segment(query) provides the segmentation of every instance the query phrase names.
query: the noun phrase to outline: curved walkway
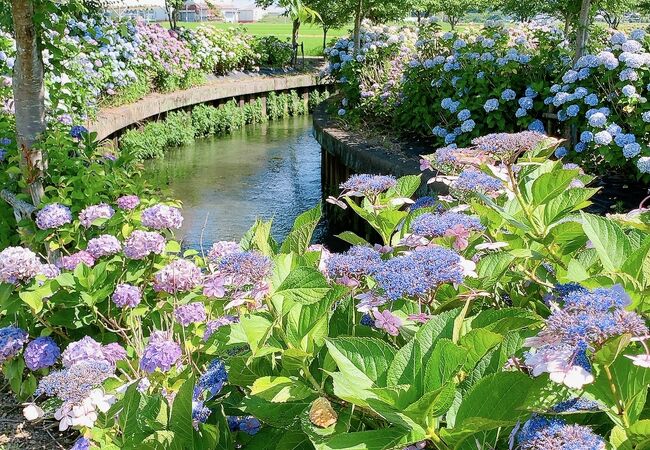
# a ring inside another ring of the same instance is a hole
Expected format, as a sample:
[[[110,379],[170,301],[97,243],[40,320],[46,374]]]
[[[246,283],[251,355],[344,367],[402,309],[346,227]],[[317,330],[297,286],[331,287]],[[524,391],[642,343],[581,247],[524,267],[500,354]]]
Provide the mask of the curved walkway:
[[[207,102],[248,95],[258,95],[272,92],[313,87],[321,85],[317,70],[307,73],[281,74],[266,75],[262,74],[246,74],[240,73],[214,78],[206,83],[186,90],[176,91],[169,93],[152,93],[136,102],[123,105],[118,107],[101,109],[94,120],[88,122],[86,126],[89,130],[98,134],[97,139],[101,140],[106,138],[118,131],[143,120],[174,110]]]

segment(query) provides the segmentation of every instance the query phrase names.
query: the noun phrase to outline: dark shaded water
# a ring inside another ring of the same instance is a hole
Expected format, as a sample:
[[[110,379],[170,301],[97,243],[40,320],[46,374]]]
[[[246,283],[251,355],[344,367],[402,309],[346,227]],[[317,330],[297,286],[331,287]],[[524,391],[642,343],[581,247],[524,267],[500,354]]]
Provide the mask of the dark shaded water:
[[[216,240],[239,240],[258,217],[266,220],[273,219],[273,237],[281,241],[290,230],[296,216],[317,204],[321,199],[320,146],[312,136],[312,116],[302,116],[258,125],[245,127],[242,131],[223,137],[197,140],[193,145],[169,151],[163,159],[150,162],[147,170],[153,181],[159,185],[169,185],[172,196],[183,201],[184,226],[177,235],[183,242],[183,247],[199,249],[202,241],[203,248],[207,250]]]

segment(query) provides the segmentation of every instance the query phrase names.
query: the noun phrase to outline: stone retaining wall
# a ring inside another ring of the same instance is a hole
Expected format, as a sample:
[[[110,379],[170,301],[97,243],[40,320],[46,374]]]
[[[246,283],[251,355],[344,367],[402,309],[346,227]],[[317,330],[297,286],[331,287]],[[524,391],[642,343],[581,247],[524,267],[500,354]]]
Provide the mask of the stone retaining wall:
[[[317,73],[290,75],[248,75],[220,77],[212,80],[205,84],[185,90],[168,93],[153,93],[136,102],[113,108],[102,109],[94,120],[87,123],[87,129],[98,134],[97,139],[101,140],[107,138],[129,126],[171,111],[192,106],[203,103],[248,96],[258,97],[274,91],[284,91],[293,90],[306,91],[312,88],[325,85],[320,81]]]

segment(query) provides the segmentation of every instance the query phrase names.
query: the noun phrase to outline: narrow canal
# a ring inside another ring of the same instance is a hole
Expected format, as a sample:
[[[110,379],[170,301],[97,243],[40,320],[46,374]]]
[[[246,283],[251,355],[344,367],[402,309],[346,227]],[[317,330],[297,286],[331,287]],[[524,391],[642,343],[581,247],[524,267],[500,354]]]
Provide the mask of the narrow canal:
[[[265,220],[273,219],[273,237],[281,241],[290,230],[296,216],[317,204],[321,199],[320,145],[314,140],[311,116],[300,116],[258,125],[251,125],[231,135],[206,139],[197,139],[194,144],[169,151],[163,159],[150,162],[146,173],[154,183],[169,186],[172,196],[183,201],[184,224],[178,235],[185,248],[207,249],[217,240],[239,240],[258,217]]]

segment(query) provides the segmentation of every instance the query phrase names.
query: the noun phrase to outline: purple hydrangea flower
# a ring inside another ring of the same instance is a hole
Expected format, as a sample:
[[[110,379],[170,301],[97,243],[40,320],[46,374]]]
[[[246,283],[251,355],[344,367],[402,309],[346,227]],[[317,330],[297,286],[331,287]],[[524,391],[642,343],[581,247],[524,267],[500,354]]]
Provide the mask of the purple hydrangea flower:
[[[84,437],[82,437],[76,440],[74,444],[70,449],[71,450],[90,450],[91,446],[91,441]]]
[[[88,133],[88,131],[85,127],[80,125],[76,125],[71,128],[70,132],[70,136],[76,139],[81,139],[84,135]]]
[[[220,241],[213,244],[207,256],[209,260],[215,262],[224,256],[235,253],[243,252],[239,244],[235,242],[227,241]]]
[[[12,284],[25,283],[33,279],[41,271],[42,264],[35,253],[28,249],[21,247],[8,247],[0,252],[0,282]]]
[[[102,347],[102,355],[104,360],[108,361],[111,365],[115,365],[118,361],[126,359],[127,355],[126,351],[120,344],[116,343],[110,343]]]
[[[59,268],[52,264],[42,264],[38,275],[42,275],[49,279],[53,279],[60,275],[60,270]]]
[[[102,204],[92,205],[87,207],[80,212],[79,216],[80,224],[86,228],[89,228],[93,223],[95,221],[99,219],[110,219],[114,214],[113,208],[109,205],[104,203],[100,203]]]
[[[147,227],[155,229],[164,229],[169,228],[174,229],[178,229],[182,227],[183,218],[178,208],[173,207],[162,204],[158,204],[143,210],[141,218],[142,224]]]
[[[40,230],[44,230],[57,228],[72,222],[72,215],[70,209],[67,207],[58,203],[53,203],[47,205],[36,214],[36,224]]]
[[[136,286],[128,284],[118,284],[112,296],[112,300],[118,307],[123,308],[129,307],[134,308],[141,302],[142,296],[141,290]]]
[[[55,341],[49,336],[39,337],[29,342],[24,352],[24,356],[25,364],[30,370],[34,371],[53,366],[55,364],[61,353],[59,348]]]
[[[210,400],[221,392],[223,386],[228,379],[228,377],[225,365],[220,359],[216,358],[209,363],[205,373],[202,374],[197,381],[194,394],[194,398],[197,399],[202,397],[205,392],[207,396],[204,400]]]
[[[345,192],[345,195],[362,196],[372,196],[384,192],[397,185],[397,180],[392,176],[360,174],[358,175],[353,175],[345,182],[340,185],[340,189]]]
[[[461,284],[464,278],[464,270],[461,264],[462,260],[458,254],[451,250],[441,247],[429,247],[384,261],[373,271],[372,275],[383,294],[392,301],[404,297],[418,297],[426,295],[440,285],[446,283],[452,283]]]
[[[166,242],[164,237],[158,233],[139,230],[136,230],[128,237],[124,245],[124,253],[127,258],[138,260],[143,259],[151,254],[162,254],[164,250]]]
[[[91,254],[86,251],[81,251],[77,252],[70,255],[61,257],[57,263],[60,268],[67,270],[74,270],[79,264],[83,264],[91,268],[95,263],[95,259]]]
[[[120,242],[115,236],[105,234],[98,237],[91,239],[88,243],[86,251],[97,259],[101,257],[113,255],[121,251],[122,249]]]
[[[201,284],[201,270],[192,262],[182,259],[178,259],[164,267],[155,274],[154,283],[154,290],[158,292],[166,292],[172,294],[179,292],[191,291]]]
[[[261,426],[260,421],[256,418],[252,416],[239,417],[235,416],[227,416],[227,420],[229,427],[232,432],[241,431],[250,435],[255,435],[260,430]]]
[[[104,381],[113,375],[115,368],[105,360],[85,360],[77,363],[69,367],[51,373],[40,380],[36,395],[41,395],[54,396],[67,403],[71,406],[75,406],[87,399],[90,392],[101,385]]]
[[[482,231],[486,228],[480,222],[478,218],[461,213],[453,212],[445,212],[441,214],[433,213],[425,213],[415,218],[411,224],[411,232],[419,236],[432,237],[443,237],[447,231],[459,226],[468,231]]]
[[[350,286],[357,286],[365,276],[373,272],[377,266],[381,264],[381,254],[372,248],[363,246],[354,246],[344,253],[333,253],[325,262],[325,273],[330,279],[334,280],[338,283]]]
[[[525,131],[518,133],[502,133],[490,134],[473,139],[471,143],[476,146],[478,150],[492,154],[503,159],[507,159],[516,154],[532,150],[548,137],[546,135],[535,131]]]
[[[105,361],[103,354],[103,348],[101,344],[88,336],[86,336],[78,341],[70,343],[63,352],[62,357],[62,362],[65,367],[70,367],[82,361]]]
[[[458,177],[450,186],[451,189],[459,192],[460,193],[471,193],[494,194],[503,188],[503,182],[497,178],[488,175],[481,171],[473,169],[467,169],[460,173]]]
[[[194,302],[189,304],[183,305],[177,307],[174,312],[174,316],[177,322],[183,326],[187,326],[193,323],[200,323],[206,320],[207,316],[204,304],[200,302]]]
[[[385,310],[380,312],[377,310],[373,311],[374,321],[374,326],[379,329],[383,330],[390,335],[395,336],[399,335],[399,329],[402,325],[402,320],[398,317],[392,314],[389,310]]]
[[[567,424],[564,420],[555,417],[551,418],[547,418],[542,416],[535,415],[523,425],[517,436],[520,450],[529,450],[565,449],[604,450],[606,447],[603,438],[597,435],[589,428],[585,426]]]
[[[140,204],[140,200],[138,196],[134,195],[127,195],[121,197],[117,199],[117,205],[120,209],[127,210],[132,210],[136,208]]]
[[[7,360],[17,355],[23,348],[28,339],[28,334],[23,330],[14,326],[8,326],[0,329],[0,364],[4,363]]]
[[[156,331],[149,337],[149,342],[145,349],[140,361],[140,368],[146,372],[152,373],[159,369],[163,372],[169,371],[177,362],[180,358],[182,353],[179,344],[172,340],[165,332],[160,331]]]

